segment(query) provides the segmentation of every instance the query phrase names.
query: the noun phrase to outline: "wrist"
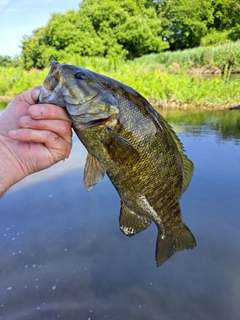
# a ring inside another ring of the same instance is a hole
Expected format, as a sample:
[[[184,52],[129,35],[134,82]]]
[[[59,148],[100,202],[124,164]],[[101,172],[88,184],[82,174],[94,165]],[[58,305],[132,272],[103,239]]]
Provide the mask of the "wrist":
[[[14,156],[8,148],[6,144],[0,139],[0,196],[12,186],[16,183],[24,178],[24,175],[22,171],[17,162]]]

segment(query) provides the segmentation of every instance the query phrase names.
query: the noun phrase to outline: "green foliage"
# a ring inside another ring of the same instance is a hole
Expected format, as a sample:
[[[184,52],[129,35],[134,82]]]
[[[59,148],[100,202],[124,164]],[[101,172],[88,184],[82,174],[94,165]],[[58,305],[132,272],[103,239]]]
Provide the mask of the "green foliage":
[[[169,48],[173,50],[180,50],[200,46],[217,45],[225,43],[229,40],[234,41],[240,39],[240,5],[237,0],[131,0],[82,0],[78,11],[71,10],[63,14],[57,13],[53,14],[47,25],[34,31],[32,35],[25,37],[22,41],[22,54],[23,64],[26,69],[34,67],[41,69],[48,65],[51,60],[68,60],[73,55],[93,57],[105,57],[111,59],[115,65],[120,61],[137,57],[151,53],[159,53]]]
[[[0,56],[0,66],[9,66],[11,63],[11,58],[12,57],[8,56],[4,55],[6,56]]]
[[[229,41],[228,37],[229,35],[229,31],[226,30],[222,32],[218,31],[214,29],[212,30],[210,30],[208,34],[201,38],[200,45],[202,46],[219,45],[223,44]]]
[[[115,61],[142,55],[148,53],[155,52],[159,52],[169,47],[168,43],[162,40],[162,29],[161,22],[157,16],[154,7],[149,5],[149,1],[145,0],[123,0],[118,2],[114,0],[83,0],[78,11],[71,10],[63,14],[57,13],[53,14],[47,25],[44,27],[36,29],[31,36],[25,37],[22,42],[22,54],[24,66],[27,70],[33,67],[44,68],[52,59],[61,60],[66,60],[72,55],[106,57]]]
[[[238,25],[228,30],[219,31],[215,29],[209,29],[208,34],[201,38],[200,46],[220,45],[231,41],[239,41],[240,39],[240,25]]]
[[[188,105],[213,107],[220,106],[227,106],[239,104],[240,98],[239,81],[232,79],[228,81],[221,76],[213,78],[204,78],[200,76],[193,77],[182,71],[178,74],[167,73],[160,64],[152,61],[152,56],[148,56],[148,62],[142,58],[136,59],[134,61],[122,62],[118,62],[117,69],[110,59],[89,57],[81,57],[77,55],[73,59],[72,63],[80,65],[88,69],[101,73],[118,80],[134,88],[147,98],[154,101],[163,106],[168,105],[175,106]],[[6,96],[1,100],[7,100],[7,96],[13,97],[35,85],[41,85],[48,72],[49,69],[39,70],[34,69],[27,71],[21,68],[2,68],[0,70],[0,96]]]
[[[0,54],[0,67],[17,67],[21,65],[22,63],[20,57],[21,56],[15,55],[12,57],[11,57],[7,55],[1,56]]]
[[[218,32],[224,32],[233,28],[237,28],[236,31],[239,39],[239,33],[240,17],[240,5],[239,0],[171,0],[161,1],[163,0],[156,0],[158,16],[162,19],[163,30],[163,34],[169,42],[171,50],[176,50],[195,47],[199,45],[203,37],[207,37],[202,43],[207,42],[206,45],[210,45],[212,41],[216,44],[224,43],[223,42],[224,35],[217,34],[221,37],[218,42],[217,40],[215,31]],[[232,34],[228,39],[236,40],[236,35]],[[212,34],[209,40],[208,33]]]
[[[44,55],[43,54],[46,48],[45,43],[45,27],[41,27],[43,28],[39,28],[34,31],[32,36],[24,36],[23,40],[22,41],[22,54],[23,64],[25,68],[25,69],[29,69],[33,67],[42,68],[43,68],[46,62],[46,61],[42,60],[44,59]]]
[[[237,26],[229,30],[228,37],[230,40],[235,41],[239,41],[240,39],[240,24],[237,25]]]
[[[179,69],[184,69],[188,71],[192,68],[196,68],[206,66],[213,66],[220,68],[223,73],[227,64],[231,69],[240,70],[240,42],[229,42],[219,46],[202,47],[176,51],[172,52],[168,51],[157,54],[153,54],[144,56],[138,59],[139,63],[147,65],[153,63],[163,65],[168,68],[174,65],[174,64],[179,65]]]
[[[211,27],[219,31],[229,30],[239,25],[240,23],[240,5],[239,0],[211,0],[213,13],[213,20],[211,24],[210,22],[208,27]]]
[[[0,93],[1,99],[6,101],[22,92],[27,90],[32,87],[37,85],[41,85],[43,81],[46,76],[46,72],[42,71],[36,70],[27,71],[22,68],[16,68],[10,67],[8,68],[4,67],[0,67]]]
[[[111,56],[108,51],[117,45],[125,50],[125,55],[129,58],[152,52],[159,52],[168,47],[168,43],[163,41],[161,37],[162,28],[160,20],[157,17],[154,7],[149,6],[149,1],[143,0],[123,0],[118,2],[113,0],[105,0],[101,1],[95,0],[83,0],[80,5],[82,14],[90,19],[96,31],[106,46],[109,57]]]
[[[165,23],[166,39],[169,41],[171,50],[177,50],[187,48],[191,48],[199,45],[202,37],[208,33],[207,24],[212,22],[213,18],[211,1],[207,0],[168,0],[166,1],[158,1],[158,13],[160,17],[164,18]]]
[[[130,59],[151,53],[159,53],[169,48],[173,50],[180,50],[200,46],[217,45],[222,44],[229,40],[236,41],[240,38],[240,7],[239,0],[123,0],[119,1],[113,0],[82,0],[77,11],[71,10],[63,14],[57,13],[53,14],[47,25],[34,31],[32,35],[24,37],[22,41],[22,54],[23,64],[26,69],[34,67],[42,69],[53,59],[60,60],[67,60],[71,55],[107,57],[112,60],[115,64],[123,60]]]

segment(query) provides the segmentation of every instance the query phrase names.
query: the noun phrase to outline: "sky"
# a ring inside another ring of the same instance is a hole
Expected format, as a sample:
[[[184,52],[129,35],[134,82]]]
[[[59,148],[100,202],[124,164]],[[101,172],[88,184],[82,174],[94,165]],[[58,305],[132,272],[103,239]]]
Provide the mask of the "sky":
[[[71,9],[78,10],[80,0],[0,0],[0,55],[7,55],[12,56],[21,52],[21,41],[24,35],[31,35],[32,31],[39,27],[46,25],[51,16],[52,13],[58,12],[63,13]]]

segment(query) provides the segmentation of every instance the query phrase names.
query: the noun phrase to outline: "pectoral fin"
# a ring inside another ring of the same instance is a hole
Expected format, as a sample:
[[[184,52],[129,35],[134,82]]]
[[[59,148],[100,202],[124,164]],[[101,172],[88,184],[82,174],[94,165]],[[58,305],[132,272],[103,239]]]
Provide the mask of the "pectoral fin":
[[[119,163],[123,163],[130,159],[135,162],[139,160],[139,153],[131,143],[131,142],[126,139],[118,133],[114,131],[109,128],[106,128],[106,129],[108,133],[108,138],[103,142],[109,153],[111,157],[114,161]]]
[[[152,222],[148,219],[144,217],[138,215],[131,210],[126,206],[124,202],[121,201],[121,208],[119,220],[120,226],[120,230],[127,236],[132,236],[142,231],[148,227],[151,223]]]
[[[105,167],[93,156],[89,153],[88,153],[85,165],[84,172],[84,184],[85,188],[89,191],[90,190],[103,179],[104,175],[106,171]]]

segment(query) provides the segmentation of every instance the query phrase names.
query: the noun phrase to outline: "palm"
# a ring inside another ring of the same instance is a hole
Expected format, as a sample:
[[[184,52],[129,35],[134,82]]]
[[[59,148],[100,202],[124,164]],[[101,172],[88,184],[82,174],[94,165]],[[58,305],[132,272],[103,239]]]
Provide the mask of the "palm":
[[[12,101],[4,111],[0,117],[0,161],[6,172],[10,172],[12,181],[19,181],[27,175],[44,169],[65,158],[69,155],[71,148],[71,123],[64,109],[49,104],[35,105],[38,97],[40,88],[36,87],[18,96]]]

